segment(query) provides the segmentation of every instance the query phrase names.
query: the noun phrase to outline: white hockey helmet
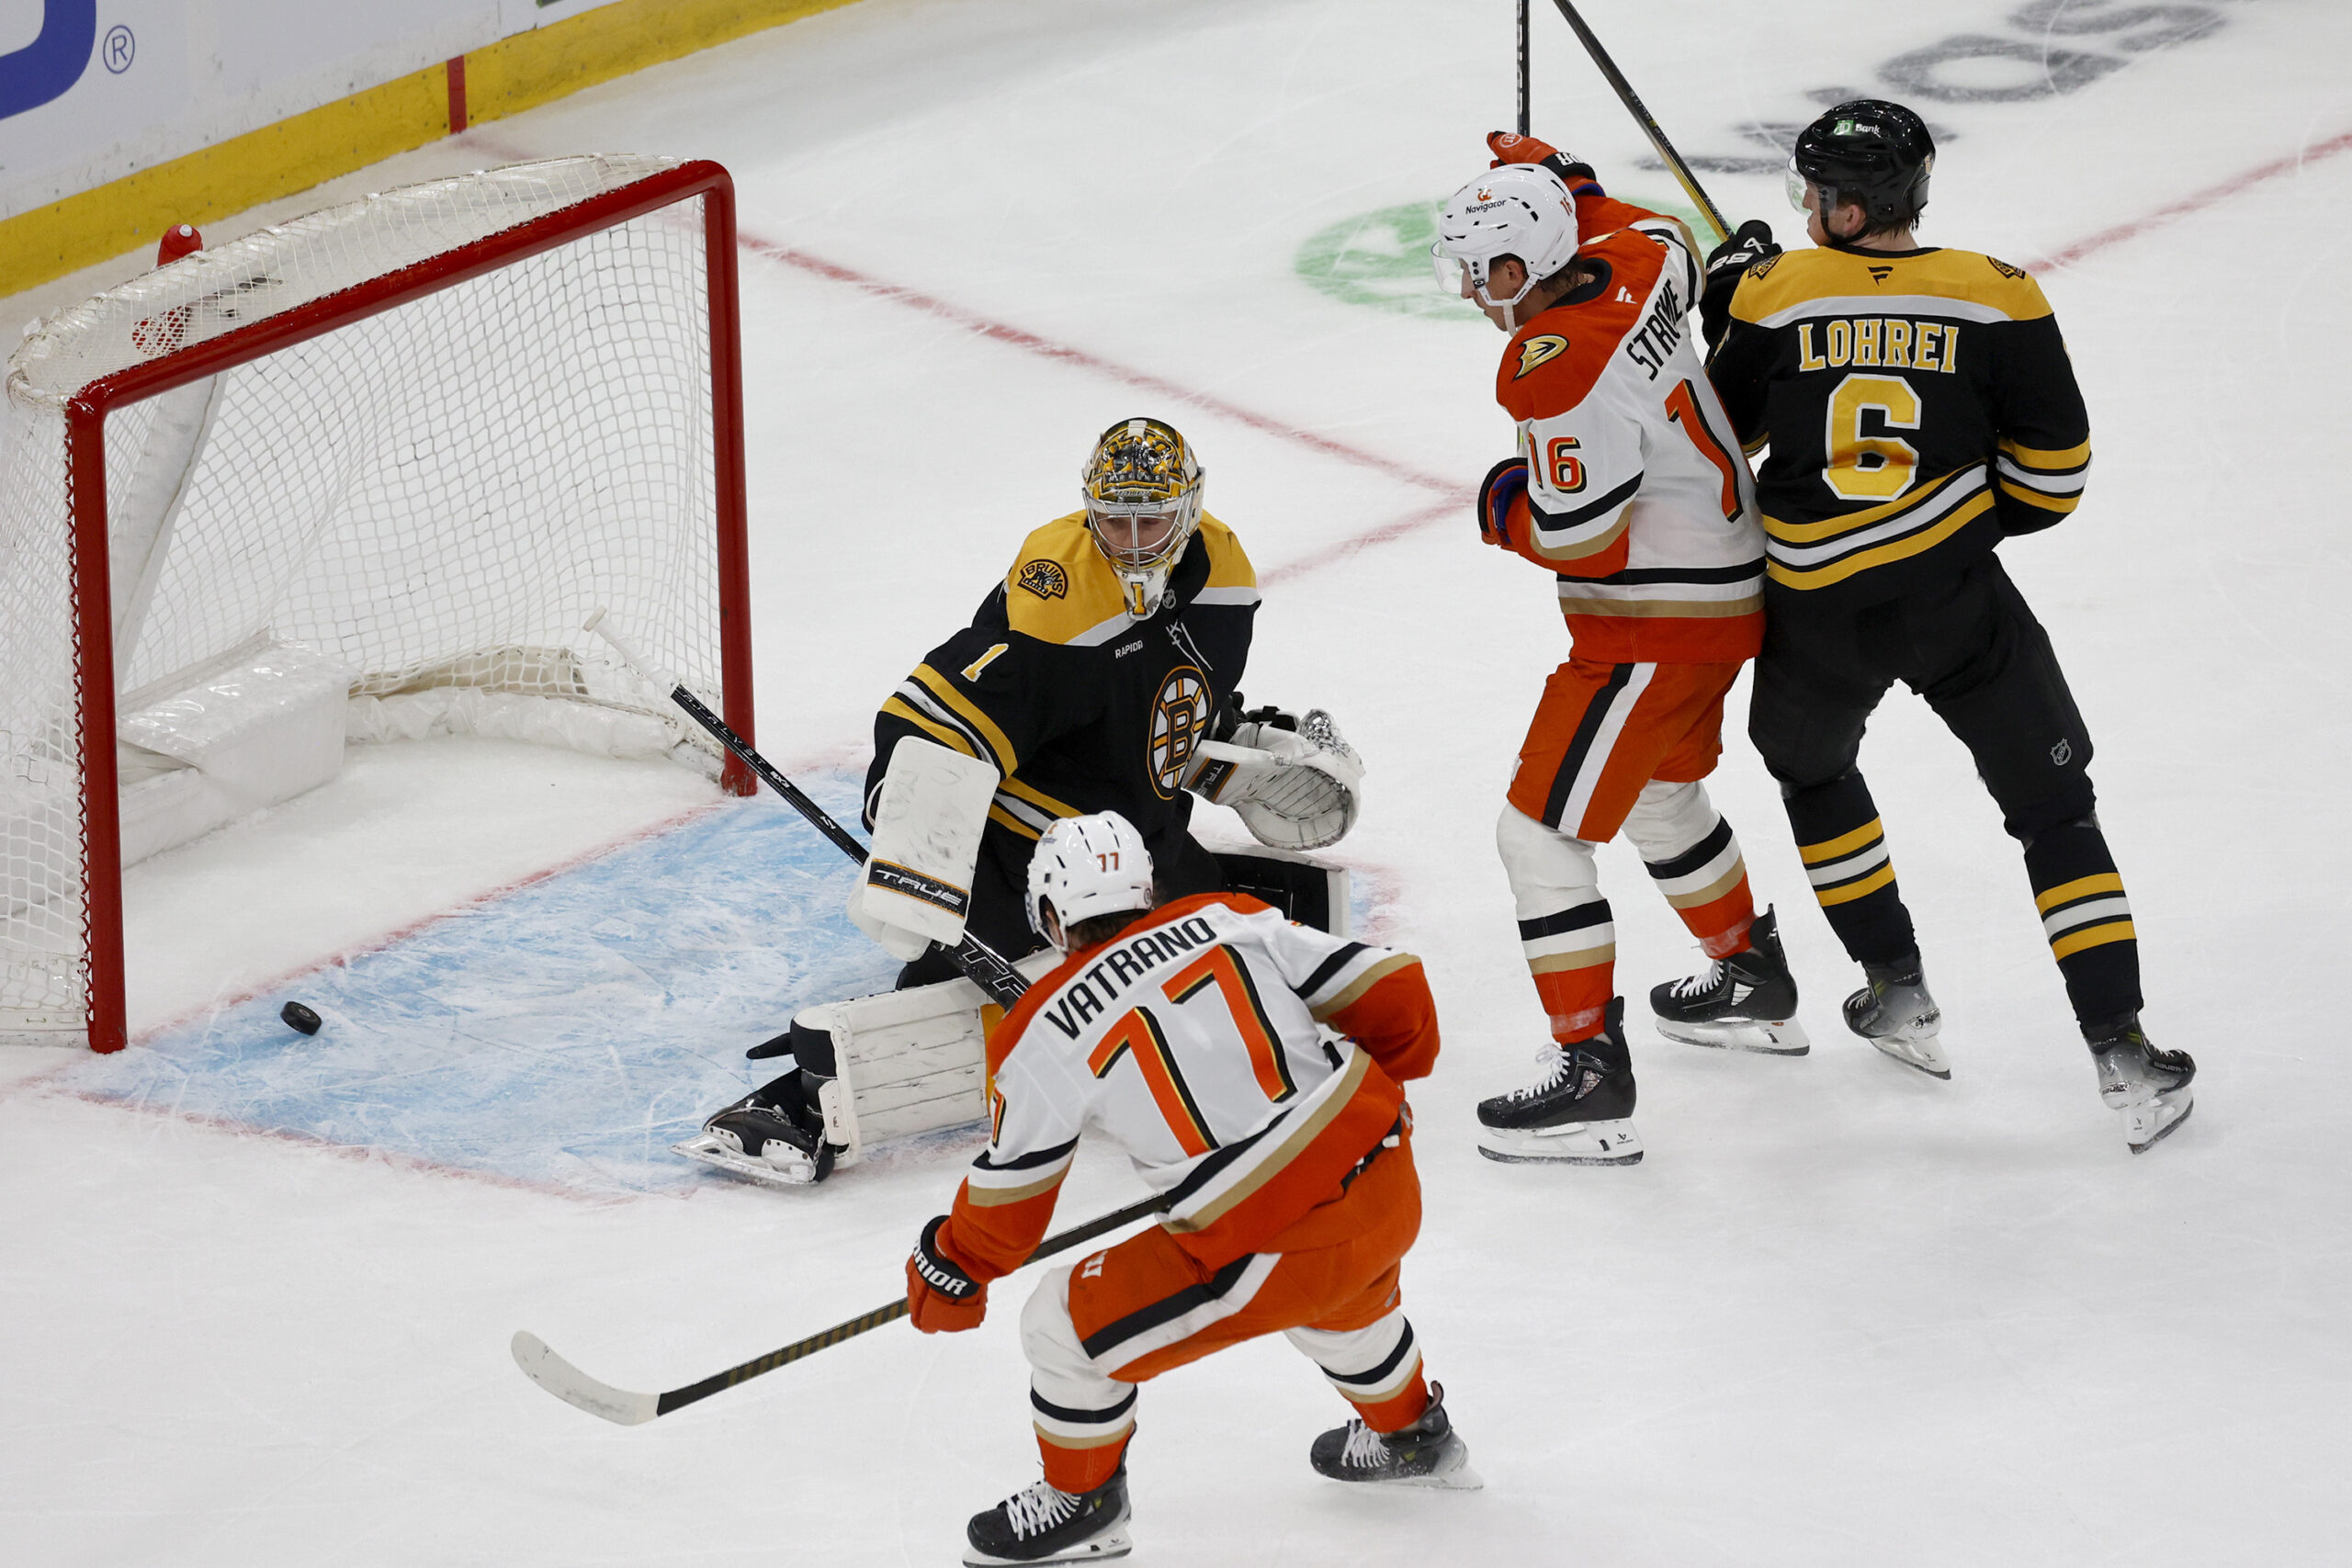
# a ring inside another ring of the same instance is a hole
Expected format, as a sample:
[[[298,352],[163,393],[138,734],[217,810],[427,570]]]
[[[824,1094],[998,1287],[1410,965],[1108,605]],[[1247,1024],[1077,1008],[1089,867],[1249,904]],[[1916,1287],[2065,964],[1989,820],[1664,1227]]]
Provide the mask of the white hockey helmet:
[[[1088,525],[1121,582],[1125,611],[1139,620],[1157,611],[1170,573],[1200,524],[1205,471],[1188,441],[1170,424],[1155,418],[1136,417],[1120,421],[1101,434],[1081,471],[1081,488]]]
[[[1105,812],[1056,820],[1039,840],[1028,869],[1025,905],[1031,928],[1067,953],[1068,930],[1081,920],[1104,914],[1149,908],[1154,902],[1152,860],[1139,831],[1119,813]],[[1058,923],[1049,930],[1043,916],[1049,903]]]
[[[1579,240],[1574,200],[1564,180],[1540,164],[1510,164],[1495,168],[1455,192],[1439,214],[1438,239],[1432,247],[1432,266],[1441,288],[1458,296],[1465,271],[1479,301],[1490,306],[1514,308],[1536,284],[1560,271],[1575,258]],[[1520,260],[1527,276],[1519,290],[1505,299],[1489,293],[1489,265],[1505,254]]]

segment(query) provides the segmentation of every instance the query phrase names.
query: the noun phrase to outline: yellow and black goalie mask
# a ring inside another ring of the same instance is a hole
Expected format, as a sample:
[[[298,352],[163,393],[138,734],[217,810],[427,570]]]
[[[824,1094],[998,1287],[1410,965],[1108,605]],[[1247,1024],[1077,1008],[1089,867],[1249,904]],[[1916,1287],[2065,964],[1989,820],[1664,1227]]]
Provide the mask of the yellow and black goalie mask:
[[[1112,425],[1099,438],[1081,473],[1087,523],[1098,546],[1120,579],[1126,613],[1140,620],[1157,611],[1170,572],[1199,525],[1204,471],[1189,444],[1171,425],[1155,419],[1136,417]]]

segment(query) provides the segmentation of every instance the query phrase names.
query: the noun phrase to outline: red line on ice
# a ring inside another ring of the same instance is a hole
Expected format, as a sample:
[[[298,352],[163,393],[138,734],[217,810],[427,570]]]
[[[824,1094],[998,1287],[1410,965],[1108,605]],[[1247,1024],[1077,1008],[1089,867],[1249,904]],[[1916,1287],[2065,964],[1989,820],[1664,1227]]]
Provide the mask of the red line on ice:
[[[2166,221],[2207,209],[2254,186],[2352,149],[2352,132],[2346,132],[2274,160],[2160,208],[2143,217],[2110,228],[2028,265],[2034,271],[2065,266],[2088,255],[2128,240]]]
[[[1050,359],[1082,368],[1137,389],[1188,402],[1260,432],[1376,471],[1448,499],[1449,507],[1467,495],[1464,485],[1311,430],[1294,425],[1154,374],[998,321],[910,287],[891,283],[780,243],[738,231],[741,245],[751,252],[954,323],[981,336]],[[1342,547],[1276,570],[1287,574],[1350,554],[1363,545],[1396,536],[1408,529],[1394,524],[1362,534]]]

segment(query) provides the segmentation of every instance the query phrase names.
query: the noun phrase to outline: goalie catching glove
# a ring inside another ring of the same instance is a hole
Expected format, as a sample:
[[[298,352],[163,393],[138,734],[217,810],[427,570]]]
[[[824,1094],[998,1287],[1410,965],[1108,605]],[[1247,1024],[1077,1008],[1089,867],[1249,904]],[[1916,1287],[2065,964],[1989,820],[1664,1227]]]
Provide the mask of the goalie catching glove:
[[[1325,710],[1311,709],[1303,720],[1272,706],[1242,712],[1231,731],[1202,744],[1190,788],[1202,798],[1233,807],[1259,842],[1279,849],[1313,850],[1337,842],[1351,829],[1359,813],[1363,762]]]

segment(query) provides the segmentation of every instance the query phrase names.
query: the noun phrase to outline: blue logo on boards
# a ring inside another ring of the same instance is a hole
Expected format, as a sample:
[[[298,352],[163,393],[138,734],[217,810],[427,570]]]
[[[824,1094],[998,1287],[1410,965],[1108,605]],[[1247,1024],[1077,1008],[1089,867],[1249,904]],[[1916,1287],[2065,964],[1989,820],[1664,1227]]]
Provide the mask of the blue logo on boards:
[[[60,98],[80,80],[90,62],[96,35],[96,0],[46,0],[41,29],[30,45],[0,57],[0,119],[14,116]]]

